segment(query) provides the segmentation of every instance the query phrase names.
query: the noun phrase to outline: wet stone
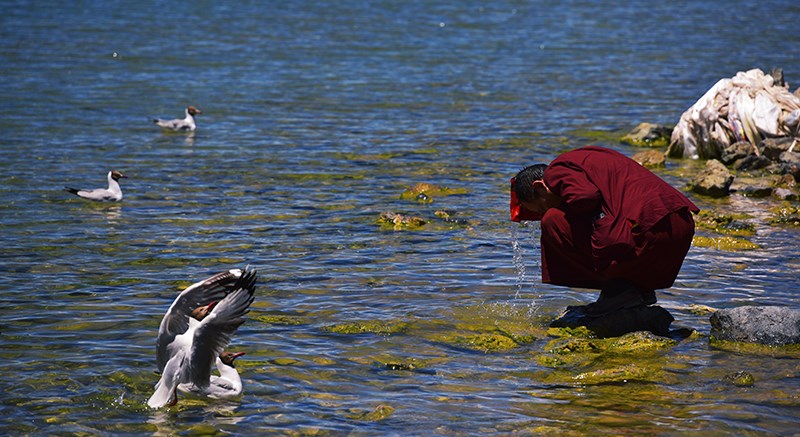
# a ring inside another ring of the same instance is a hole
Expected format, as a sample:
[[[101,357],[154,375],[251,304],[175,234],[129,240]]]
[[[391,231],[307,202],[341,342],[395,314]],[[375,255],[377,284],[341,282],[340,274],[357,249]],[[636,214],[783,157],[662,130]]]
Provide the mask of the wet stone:
[[[629,333],[639,331],[648,331],[660,336],[668,336],[670,325],[674,319],[668,311],[659,306],[643,306],[632,308],[624,308],[602,316],[591,316],[586,313],[586,306],[570,306],[561,316],[550,324],[551,327],[561,327],[574,328],[582,326],[593,332],[597,336],[602,338],[611,337],[617,337]]]
[[[733,183],[734,177],[724,165],[719,161],[713,159],[706,162],[705,168],[695,176],[690,185],[691,190],[698,194],[716,198],[727,196],[731,185]]]
[[[713,340],[754,343],[777,346],[781,345],[800,344],[800,310],[775,306],[747,306],[720,310],[711,315],[710,319],[711,327],[710,335]]]

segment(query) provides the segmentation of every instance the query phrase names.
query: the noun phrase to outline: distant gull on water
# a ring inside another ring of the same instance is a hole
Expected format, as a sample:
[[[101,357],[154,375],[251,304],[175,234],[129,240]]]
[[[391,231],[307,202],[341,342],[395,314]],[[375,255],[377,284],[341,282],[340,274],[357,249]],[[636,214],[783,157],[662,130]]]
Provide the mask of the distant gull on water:
[[[194,116],[203,112],[193,106],[188,106],[185,111],[185,119],[179,119],[168,120],[160,119],[153,119],[153,123],[168,131],[185,132],[190,132],[195,131],[196,127]]]

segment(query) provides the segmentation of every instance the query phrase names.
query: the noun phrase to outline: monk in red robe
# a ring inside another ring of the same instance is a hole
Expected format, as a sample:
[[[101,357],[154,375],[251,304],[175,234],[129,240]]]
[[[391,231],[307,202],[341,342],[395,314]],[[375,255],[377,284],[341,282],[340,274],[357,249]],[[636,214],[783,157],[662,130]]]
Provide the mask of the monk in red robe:
[[[592,146],[564,153],[548,165],[536,164],[521,170],[511,182],[511,219],[515,221],[528,220],[541,220],[542,281],[551,284],[601,290],[598,301],[586,307],[586,313],[600,316],[620,309],[655,304],[655,290],[672,287],[694,236],[693,214],[700,210],[680,192],[630,158],[610,149]]]

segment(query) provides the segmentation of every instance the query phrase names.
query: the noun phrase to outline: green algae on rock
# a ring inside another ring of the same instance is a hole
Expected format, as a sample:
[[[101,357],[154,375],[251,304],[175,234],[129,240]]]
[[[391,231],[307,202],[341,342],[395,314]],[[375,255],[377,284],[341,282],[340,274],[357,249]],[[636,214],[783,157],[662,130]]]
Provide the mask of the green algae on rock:
[[[632,363],[619,366],[595,370],[582,373],[575,375],[574,380],[584,385],[593,385],[600,384],[617,383],[633,381],[650,381],[658,379],[658,373],[651,368]]]
[[[695,217],[696,225],[700,228],[711,230],[718,233],[743,237],[755,235],[755,226],[751,223],[743,222],[742,220],[750,217],[743,214],[725,214],[717,211],[701,210]]]
[[[355,410],[351,410],[346,416],[351,419],[355,420],[373,422],[379,421],[385,419],[391,415],[396,410],[392,407],[385,404],[380,404],[372,410],[363,411]]]
[[[623,143],[635,146],[643,147],[662,148],[666,148],[669,144],[672,133],[673,127],[643,122],[638,125],[630,132],[622,137],[620,140]]]
[[[419,229],[425,225],[427,221],[420,217],[404,215],[399,213],[391,212],[383,212],[377,220],[377,223],[381,225],[381,227],[396,230],[414,230]]]
[[[413,200],[422,203],[431,203],[435,197],[440,197],[463,194],[467,194],[468,190],[464,188],[456,188],[442,187],[427,183],[419,183],[412,187],[407,189],[401,194],[400,198],[404,200]]]
[[[760,249],[760,246],[745,239],[727,236],[719,237],[713,237],[697,236],[697,235],[693,237],[692,246],[699,247],[704,247],[727,251],[734,251]]]
[[[321,328],[329,332],[340,334],[360,334],[369,333],[385,335],[405,333],[410,328],[411,324],[405,321],[393,321],[388,322],[373,320],[368,320],[364,321],[357,321],[332,325]]]
[[[459,348],[467,349],[487,353],[507,352],[520,346],[512,339],[504,335],[497,333],[469,333],[465,334],[457,333],[434,335],[433,340]]]
[[[755,379],[751,373],[744,371],[739,371],[724,376],[723,381],[734,385],[738,387],[749,387],[754,385]]]
[[[651,356],[659,353],[678,344],[676,340],[658,336],[646,331],[639,331],[626,334],[621,336],[602,339],[586,337],[584,333],[578,331],[578,337],[569,336],[561,327],[562,331],[556,332],[562,336],[549,341],[544,347],[544,353],[537,358],[538,363],[543,366],[552,368],[577,365],[586,365],[602,355],[607,356],[622,355]]]
[[[771,210],[772,216],[768,221],[771,224],[786,224],[796,226],[800,226],[800,207],[794,206],[785,206],[778,207]]]
[[[709,339],[709,344],[712,348],[736,353],[754,355],[759,355],[776,358],[791,358],[800,359],[800,344],[780,345],[781,346],[723,340],[716,339],[712,335]]]
[[[270,315],[261,315],[255,316],[251,315],[250,318],[262,323],[274,325],[294,326],[299,325],[305,324],[308,322],[304,318],[300,316],[296,316],[280,314],[272,314]]]

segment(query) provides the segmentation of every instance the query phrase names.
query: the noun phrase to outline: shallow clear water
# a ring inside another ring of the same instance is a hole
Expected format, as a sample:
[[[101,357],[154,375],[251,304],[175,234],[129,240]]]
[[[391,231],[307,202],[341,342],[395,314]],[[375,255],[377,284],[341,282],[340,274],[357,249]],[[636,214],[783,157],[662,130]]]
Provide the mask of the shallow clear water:
[[[718,79],[751,68],[782,67],[794,89],[800,82],[796,32],[800,7],[788,1],[750,7],[742,2],[639,2],[611,7],[583,1],[546,2],[292,2],[288,4],[139,3],[84,2],[60,5],[5,1],[0,24],[0,222],[3,246],[0,262],[1,428],[8,434],[231,433],[402,435],[574,432],[792,434],[798,425],[800,370],[795,359],[718,351],[702,337],[643,360],[660,377],[618,384],[574,383],[575,369],[555,370],[538,363],[547,337],[498,354],[451,346],[438,336],[513,323],[542,329],[567,305],[592,301],[595,293],[540,284],[536,227],[520,227],[507,221],[507,181],[520,167],[590,142],[634,153],[614,139],[642,121],[671,123]],[[143,406],[156,381],[154,343],[160,317],[182,287],[224,269],[248,264],[256,265],[262,275],[255,305],[230,348],[248,353],[238,361],[246,392],[239,401],[184,400],[175,410],[152,412]],[[676,324],[708,334],[708,316],[689,312],[692,303],[719,308],[750,304],[797,305],[798,230],[765,226],[760,218],[767,202],[738,198],[720,206],[754,214],[761,249],[740,253],[693,247],[674,287],[659,294],[659,302],[675,316]],[[60,190],[63,186],[100,187],[112,167],[126,173],[124,202],[114,205],[86,204]],[[203,109],[196,135],[163,135],[149,119],[179,117],[188,103]],[[435,198],[431,205],[400,200],[401,192],[421,181],[466,190],[467,194]],[[336,334],[327,328],[354,320],[409,324],[396,333]],[[423,216],[432,224],[415,231],[385,229],[375,222],[384,210]],[[754,373],[754,387],[738,387],[722,382],[725,375],[743,370]],[[445,223],[434,216],[436,209],[450,210],[469,225]],[[389,370],[385,363],[423,362],[425,371]],[[363,416],[382,404],[395,410],[382,421]],[[627,358],[605,357],[590,370]],[[662,176],[679,187],[685,182],[667,171]],[[690,163],[670,162],[670,171]]]

